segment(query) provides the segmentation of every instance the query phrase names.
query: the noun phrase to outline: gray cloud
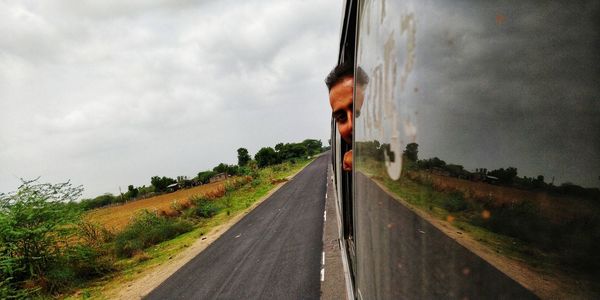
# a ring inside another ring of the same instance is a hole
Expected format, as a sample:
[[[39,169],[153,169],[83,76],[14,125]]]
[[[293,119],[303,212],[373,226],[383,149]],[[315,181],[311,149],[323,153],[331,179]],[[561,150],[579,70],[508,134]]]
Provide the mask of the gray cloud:
[[[420,145],[420,158],[437,156],[451,163],[461,164],[471,170],[484,167],[490,169],[512,166],[518,168],[520,175],[533,176],[543,174],[548,179],[555,177],[558,184],[569,181],[586,186],[598,186],[600,141],[600,109],[598,80],[600,56],[597,47],[599,33],[596,19],[600,16],[600,4],[592,1],[574,3],[505,1],[495,2],[454,1],[451,6],[435,1],[420,1],[412,4],[416,22],[416,37],[415,66],[407,82],[408,89],[398,97],[407,117],[416,123],[417,133],[416,140]],[[378,62],[375,58],[365,56],[361,64],[368,69]],[[400,60],[405,47],[403,38],[397,41]],[[388,8],[389,14],[401,13],[400,9]]]
[[[0,191],[15,190],[19,177],[30,178],[40,176],[47,181],[70,180],[85,187],[87,196],[116,191],[119,186],[148,184],[152,175],[193,175],[220,162],[235,163],[235,149],[244,146],[254,153],[262,146],[319,137],[326,143],[329,133],[329,116],[326,90],[322,80],[336,60],[341,4],[315,1],[245,1],[217,1],[198,4],[194,1],[103,1],[13,2],[0,2]]]

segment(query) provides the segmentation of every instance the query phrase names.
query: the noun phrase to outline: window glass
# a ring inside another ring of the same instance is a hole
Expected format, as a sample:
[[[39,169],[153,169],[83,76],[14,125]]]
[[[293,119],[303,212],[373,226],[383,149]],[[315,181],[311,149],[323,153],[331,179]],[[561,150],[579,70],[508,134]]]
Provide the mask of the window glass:
[[[356,291],[364,299],[499,298],[599,298],[600,266],[600,142],[599,26],[600,8],[598,1],[371,1],[362,1],[359,8],[355,93],[354,197],[357,268]],[[365,76],[362,85],[359,78],[362,69]]]

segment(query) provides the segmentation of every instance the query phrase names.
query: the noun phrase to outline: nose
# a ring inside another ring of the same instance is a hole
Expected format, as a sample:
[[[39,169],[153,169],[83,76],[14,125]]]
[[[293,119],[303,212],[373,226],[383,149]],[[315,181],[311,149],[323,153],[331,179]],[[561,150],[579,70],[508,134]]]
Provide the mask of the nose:
[[[352,133],[353,125],[353,114],[352,110],[349,110],[347,114],[348,116],[348,124],[350,132],[350,134]]]

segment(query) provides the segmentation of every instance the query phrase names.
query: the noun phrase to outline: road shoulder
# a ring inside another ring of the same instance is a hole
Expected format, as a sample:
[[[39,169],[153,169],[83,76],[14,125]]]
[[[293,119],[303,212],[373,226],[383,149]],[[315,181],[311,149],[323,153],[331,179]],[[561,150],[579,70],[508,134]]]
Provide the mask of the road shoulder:
[[[327,192],[325,196],[324,226],[323,227],[323,256],[321,270],[321,299],[330,300],[347,299],[346,284],[340,246],[338,219],[335,196],[335,191],[333,181],[331,165],[327,167]]]

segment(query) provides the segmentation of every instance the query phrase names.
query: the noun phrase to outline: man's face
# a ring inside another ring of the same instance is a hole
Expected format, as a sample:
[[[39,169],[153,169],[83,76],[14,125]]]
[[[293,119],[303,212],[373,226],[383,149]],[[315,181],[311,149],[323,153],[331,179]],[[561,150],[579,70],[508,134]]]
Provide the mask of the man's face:
[[[352,143],[353,119],[353,85],[354,81],[352,76],[348,76],[341,80],[331,88],[329,95],[330,104],[332,108],[332,115],[336,122],[341,136],[343,140],[350,144]]]

